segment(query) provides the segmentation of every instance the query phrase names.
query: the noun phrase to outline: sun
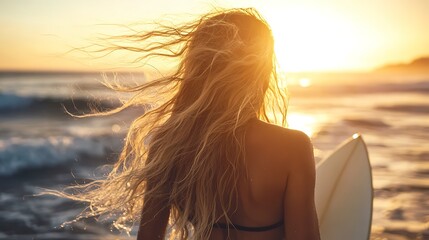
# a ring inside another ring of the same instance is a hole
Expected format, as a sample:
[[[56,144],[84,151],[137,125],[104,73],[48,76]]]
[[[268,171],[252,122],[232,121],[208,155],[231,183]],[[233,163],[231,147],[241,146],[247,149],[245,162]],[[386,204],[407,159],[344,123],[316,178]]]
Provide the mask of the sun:
[[[355,23],[348,19],[334,12],[325,12],[318,9],[314,9],[301,7],[299,8],[292,8],[287,11],[280,11],[273,9],[263,12],[272,29],[275,41],[275,49],[277,58],[281,68],[286,71],[319,71],[348,69],[353,63],[353,59],[361,48],[359,45],[360,36],[356,30]]]

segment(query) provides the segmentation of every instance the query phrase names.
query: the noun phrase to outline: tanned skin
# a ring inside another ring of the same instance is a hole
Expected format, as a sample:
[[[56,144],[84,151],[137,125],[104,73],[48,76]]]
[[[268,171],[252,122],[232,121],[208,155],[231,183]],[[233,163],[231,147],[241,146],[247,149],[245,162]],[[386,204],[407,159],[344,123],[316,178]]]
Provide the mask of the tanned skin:
[[[267,226],[283,220],[285,226],[263,232],[249,232],[233,230],[228,230],[214,228],[210,240],[217,240],[229,239],[234,240],[263,240],[267,239],[290,240],[320,240],[318,220],[314,202],[315,172],[315,165],[312,145],[308,136],[301,132],[276,126],[254,119],[247,125],[246,140],[246,167],[239,182],[238,191],[239,196],[238,209],[229,215],[233,223],[251,227]],[[143,211],[137,240],[145,240],[164,239],[170,209],[166,204],[165,200],[160,199],[159,201],[146,203]],[[248,179],[246,176],[245,171],[247,171]]]

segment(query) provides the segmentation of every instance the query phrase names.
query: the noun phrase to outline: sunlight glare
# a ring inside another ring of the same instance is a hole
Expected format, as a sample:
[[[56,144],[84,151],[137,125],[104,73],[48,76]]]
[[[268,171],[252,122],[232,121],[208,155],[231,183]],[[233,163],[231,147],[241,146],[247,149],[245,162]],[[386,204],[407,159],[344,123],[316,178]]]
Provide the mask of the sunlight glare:
[[[299,81],[299,85],[304,88],[306,88],[310,86],[311,86],[311,80],[307,78],[301,78]]]
[[[357,54],[362,44],[361,37],[357,29],[356,23],[336,12],[323,12],[319,10],[301,6],[296,8],[291,8],[286,12],[273,9],[267,10],[265,15],[272,28],[275,41],[275,48],[276,54],[280,67],[287,72],[294,71],[299,71],[335,69],[344,69],[349,67],[352,58]]]
[[[300,113],[289,113],[287,117],[288,124],[288,128],[302,131],[310,137],[315,133],[315,127],[317,122],[314,116],[309,115]]]

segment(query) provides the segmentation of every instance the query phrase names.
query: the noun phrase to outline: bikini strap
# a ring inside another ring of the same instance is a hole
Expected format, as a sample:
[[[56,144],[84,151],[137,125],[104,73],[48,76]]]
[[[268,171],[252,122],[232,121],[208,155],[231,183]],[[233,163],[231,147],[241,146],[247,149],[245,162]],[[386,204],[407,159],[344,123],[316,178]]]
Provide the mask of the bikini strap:
[[[235,224],[215,223],[213,226],[214,228],[229,229],[233,229],[241,231],[258,232],[267,231],[283,226],[284,222],[283,220],[271,225],[259,227],[249,227],[236,224]]]

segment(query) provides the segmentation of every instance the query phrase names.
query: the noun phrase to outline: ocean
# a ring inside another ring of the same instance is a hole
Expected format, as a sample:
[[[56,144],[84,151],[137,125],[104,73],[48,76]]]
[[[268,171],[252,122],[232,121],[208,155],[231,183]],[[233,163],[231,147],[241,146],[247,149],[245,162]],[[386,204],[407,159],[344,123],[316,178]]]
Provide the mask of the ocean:
[[[83,208],[82,204],[50,196],[34,196],[44,188],[57,189],[98,176],[102,170],[99,166],[113,163],[119,152],[129,125],[134,118],[143,113],[143,109],[133,108],[112,116],[84,118],[75,118],[66,113],[65,109],[74,114],[89,113],[88,104],[98,103],[99,108],[108,109],[119,105],[116,94],[99,83],[101,76],[97,74],[45,73],[1,73],[0,78],[0,239],[133,239],[111,228],[109,222],[98,222],[92,219],[62,227],[62,223],[73,219]],[[314,145],[316,162],[325,157],[339,144],[357,132],[362,135],[368,146],[374,181],[374,207],[371,239],[429,239],[429,79],[395,81],[369,84],[367,80],[347,81],[343,81],[321,84],[313,83],[311,79],[303,79],[289,86],[290,97],[289,120],[290,127],[302,130],[310,136]],[[124,75],[125,82],[132,75]],[[145,78],[141,75],[135,78]]]

